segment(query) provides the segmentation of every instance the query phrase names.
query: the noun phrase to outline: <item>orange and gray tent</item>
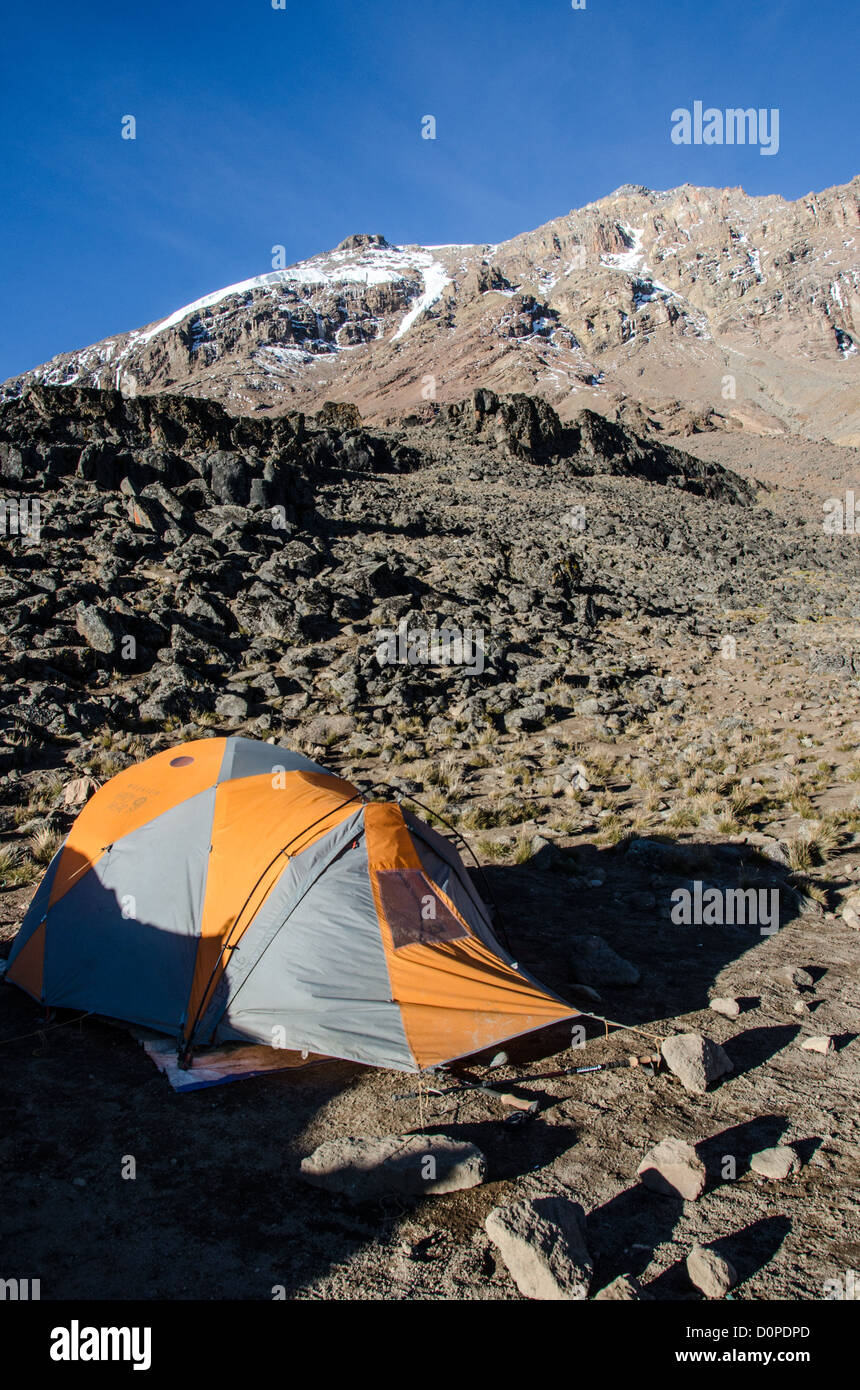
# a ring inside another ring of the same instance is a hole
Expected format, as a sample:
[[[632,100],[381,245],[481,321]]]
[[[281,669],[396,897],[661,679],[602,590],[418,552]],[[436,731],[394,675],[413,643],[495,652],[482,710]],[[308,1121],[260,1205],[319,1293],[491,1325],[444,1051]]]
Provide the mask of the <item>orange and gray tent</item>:
[[[11,951],[6,978],[48,1007],[83,1009],[172,1035],[186,1058],[194,1047],[241,1040],[408,1071],[441,1064],[574,1015],[575,1011],[522,970],[497,941],[485,907],[451,843],[395,803],[367,802],[355,787],[306,758],[282,747],[237,737],[212,737],[168,749],[114,776],[85,804],[37,890]]]

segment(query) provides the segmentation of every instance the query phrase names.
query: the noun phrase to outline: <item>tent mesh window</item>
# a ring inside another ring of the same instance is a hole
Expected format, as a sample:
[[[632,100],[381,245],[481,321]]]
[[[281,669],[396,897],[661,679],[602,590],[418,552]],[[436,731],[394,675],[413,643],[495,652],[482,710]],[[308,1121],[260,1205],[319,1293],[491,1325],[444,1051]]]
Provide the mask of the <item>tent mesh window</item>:
[[[422,871],[415,869],[377,870],[377,881],[384,914],[390,928],[395,950],[414,944],[434,945],[455,940],[469,935],[463,923],[457,919],[439,896],[433,885]]]

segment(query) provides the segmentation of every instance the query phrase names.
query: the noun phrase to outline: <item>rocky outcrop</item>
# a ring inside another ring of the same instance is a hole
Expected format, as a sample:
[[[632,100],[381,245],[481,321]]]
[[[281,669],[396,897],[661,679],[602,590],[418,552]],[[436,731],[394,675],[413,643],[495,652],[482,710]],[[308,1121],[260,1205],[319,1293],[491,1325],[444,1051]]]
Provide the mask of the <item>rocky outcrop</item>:
[[[605,635],[607,620],[625,618],[718,643],[726,609],[770,611],[775,603],[811,613],[809,590],[791,574],[815,566],[829,575],[833,603],[851,604],[852,539],[785,529],[760,506],[748,506],[753,488],[729,472],[584,412],[568,425],[542,400],[480,389],[466,402],[384,428],[366,428],[348,406],[335,404],[317,416],[233,416],[213,401],[37,385],[0,405],[0,468],[7,525],[0,539],[5,626],[0,642],[6,675],[0,731],[26,724],[48,736],[88,737],[103,724],[149,730],[196,721],[257,730],[418,716],[431,733],[475,741],[491,730],[536,733],[571,713],[599,721],[608,736],[655,710],[682,708],[683,694],[645,650],[635,654]],[[432,635],[452,628],[460,647],[430,660]],[[575,796],[583,777],[574,771],[558,788]]]

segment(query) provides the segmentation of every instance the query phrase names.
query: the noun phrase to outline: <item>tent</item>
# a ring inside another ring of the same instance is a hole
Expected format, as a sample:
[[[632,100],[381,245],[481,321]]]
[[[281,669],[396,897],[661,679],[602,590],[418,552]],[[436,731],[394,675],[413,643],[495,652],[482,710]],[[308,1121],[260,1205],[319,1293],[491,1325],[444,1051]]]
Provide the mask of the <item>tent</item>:
[[[165,750],[109,779],[84,806],[38,888],[12,948],[6,978],[49,1007],[84,1009],[171,1035],[186,1060],[194,1047],[243,1040],[409,1072],[444,1063],[576,1014],[523,970],[495,938],[487,912],[456,852],[446,840],[395,803],[367,802],[355,787],[302,755],[271,744],[238,737],[210,737]]]

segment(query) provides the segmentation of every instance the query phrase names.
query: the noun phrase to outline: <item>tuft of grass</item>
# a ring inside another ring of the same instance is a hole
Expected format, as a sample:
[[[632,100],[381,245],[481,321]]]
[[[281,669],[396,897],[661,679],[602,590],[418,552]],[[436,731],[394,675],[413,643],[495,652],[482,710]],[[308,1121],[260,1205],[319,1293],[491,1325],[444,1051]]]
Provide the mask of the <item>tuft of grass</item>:
[[[844,827],[837,817],[827,817],[806,828],[785,843],[791,869],[801,874],[825,863],[841,845],[845,837]]]
[[[816,812],[815,804],[805,792],[797,792],[790,797],[788,803],[793,810],[799,815],[805,819],[814,819]]]
[[[18,862],[20,857],[19,850],[14,846],[8,845],[0,846],[0,879]]]
[[[463,810],[459,822],[459,827],[471,830],[477,830],[493,828],[499,823],[496,814],[492,808],[482,803],[476,803]]]
[[[814,856],[808,839],[800,834],[790,838],[785,844],[790,866],[795,873],[805,873],[814,867]]]
[[[613,813],[603,819],[600,830],[596,838],[599,843],[606,845],[616,845],[622,840],[630,836],[630,832],[624,821],[619,815]]]
[[[46,865],[50,863],[62,842],[63,836],[54,830],[48,825],[44,825],[30,837],[30,851],[31,857],[36,863]]]
[[[129,758],[125,753],[109,748],[102,747],[95,749],[90,760],[90,765],[94,774],[103,780],[108,780],[129,765]]]
[[[17,847],[7,845],[0,848],[0,887],[13,888],[29,885],[39,876],[39,867],[32,859],[23,857]]]
[[[533,856],[532,845],[533,833],[524,830],[520,830],[514,842],[510,856],[513,864],[523,864],[529,861]]]
[[[505,842],[491,839],[487,837],[482,837],[477,842],[476,848],[481,857],[488,860],[499,861],[508,858],[509,847]]]
[[[812,879],[799,874],[794,880],[793,886],[806,898],[826,909],[829,907],[829,897],[827,889],[821,884]]]
[[[738,786],[731,791],[728,800],[732,817],[739,822],[754,809],[757,803],[756,797],[749,788]]]

